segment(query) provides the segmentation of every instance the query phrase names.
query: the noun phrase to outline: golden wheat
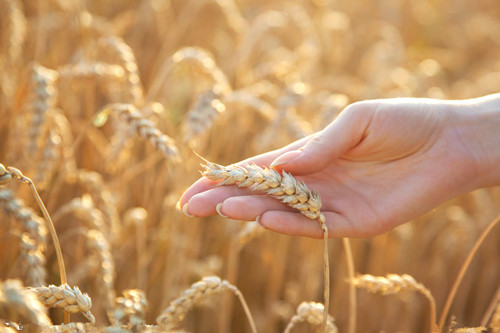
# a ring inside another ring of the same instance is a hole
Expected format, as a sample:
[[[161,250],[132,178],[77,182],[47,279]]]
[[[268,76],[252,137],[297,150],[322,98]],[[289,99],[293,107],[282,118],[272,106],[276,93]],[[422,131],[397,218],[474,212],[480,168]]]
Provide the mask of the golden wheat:
[[[152,144],[156,148],[163,153],[167,160],[174,162],[178,162],[179,156],[178,150],[175,145],[174,140],[161,132],[150,120],[145,118],[141,113],[134,105],[130,104],[115,103],[105,106],[101,112],[115,112],[120,118],[124,120],[133,128],[134,128],[141,137]]]
[[[24,202],[18,198],[8,189],[4,189],[0,188],[0,206],[6,214],[10,216],[19,223],[19,227],[22,233],[20,238],[21,262],[20,266],[22,275],[26,284],[32,286],[40,286],[45,284],[47,273],[45,266],[46,259],[44,253],[47,246],[47,236],[48,232],[43,220],[30,208],[26,206]]]
[[[66,284],[59,286],[52,285],[33,288],[28,288],[28,291],[34,293],[42,304],[48,307],[60,308],[71,313],[82,313],[91,323],[95,323],[95,319],[90,310],[92,303],[90,298],[87,294],[83,294],[78,287],[71,287]]]
[[[430,327],[432,332],[440,331],[436,324],[436,307],[434,298],[429,290],[425,286],[418,282],[411,276],[407,274],[400,275],[394,274],[388,274],[387,277],[375,276],[368,274],[364,275],[360,275],[354,278],[351,282],[355,287],[361,288],[373,293],[379,293],[383,295],[396,294],[405,291],[415,291],[420,293],[428,299],[430,307]]]
[[[253,333],[257,333],[253,319],[248,309],[248,307],[240,291],[226,280],[222,280],[216,276],[209,276],[191,285],[189,289],[185,290],[182,295],[170,303],[170,306],[161,313],[157,320],[158,325],[165,329],[173,329],[183,320],[186,315],[192,308],[211,296],[226,291],[232,291],[240,300],[250,323]]]

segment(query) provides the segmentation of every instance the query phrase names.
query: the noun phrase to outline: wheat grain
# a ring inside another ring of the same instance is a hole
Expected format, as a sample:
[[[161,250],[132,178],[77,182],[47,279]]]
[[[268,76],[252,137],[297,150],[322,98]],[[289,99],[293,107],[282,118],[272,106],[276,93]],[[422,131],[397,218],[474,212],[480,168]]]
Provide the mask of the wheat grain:
[[[306,322],[313,326],[318,327],[322,325],[324,309],[324,305],[320,303],[312,302],[302,302],[297,309],[297,314],[292,317],[285,330],[285,333],[290,333],[295,325],[301,322]],[[338,329],[334,323],[334,318],[328,315],[327,330],[328,333],[337,333]]]
[[[253,333],[256,333],[255,325],[242,294],[238,289],[227,281],[223,280],[216,276],[209,276],[191,285],[189,289],[185,290],[182,295],[170,303],[170,306],[161,313],[157,320],[158,325],[164,329],[174,329],[184,319],[187,314],[194,306],[198,305],[204,300],[220,292],[229,291],[233,292],[240,300],[250,323]]]
[[[92,303],[90,298],[87,294],[83,294],[78,287],[71,288],[68,284],[58,286],[52,285],[33,288],[28,288],[29,291],[34,293],[42,304],[48,307],[59,308],[71,313],[82,313],[90,322],[95,323],[95,319],[90,310]]]
[[[0,317],[4,318],[10,321],[28,321],[43,326],[49,326],[52,324],[46,313],[46,310],[33,294],[25,290],[20,281],[16,280],[7,280],[5,281],[0,281]]]

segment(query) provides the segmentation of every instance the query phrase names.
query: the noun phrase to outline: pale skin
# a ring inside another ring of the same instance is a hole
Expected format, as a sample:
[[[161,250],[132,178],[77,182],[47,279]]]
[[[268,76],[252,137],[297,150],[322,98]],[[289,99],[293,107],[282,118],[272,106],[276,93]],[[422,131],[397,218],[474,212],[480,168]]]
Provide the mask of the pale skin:
[[[287,171],[322,196],[324,214],[330,237],[367,237],[383,233],[401,224],[416,218],[449,199],[478,188],[500,185],[500,93],[479,98],[459,101],[449,101],[409,98],[365,101],[352,104],[345,109],[335,121],[317,133],[277,150],[252,157],[236,164],[252,163]],[[257,220],[263,227],[280,233],[318,238],[322,237],[322,230],[317,224],[273,198],[235,186],[216,186],[216,182],[202,178],[189,187],[180,198],[178,207],[191,216],[204,217],[219,213],[233,219],[250,221]]]

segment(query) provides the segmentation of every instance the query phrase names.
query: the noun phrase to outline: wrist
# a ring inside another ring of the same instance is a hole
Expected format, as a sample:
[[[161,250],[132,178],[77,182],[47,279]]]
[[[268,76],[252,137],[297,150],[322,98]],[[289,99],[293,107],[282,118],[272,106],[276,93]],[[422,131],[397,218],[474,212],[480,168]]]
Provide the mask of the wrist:
[[[460,101],[461,106],[459,112],[462,120],[459,129],[464,144],[468,149],[471,157],[475,166],[476,173],[475,188],[488,187],[500,185],[500,94],[496,94],[475,99]]]

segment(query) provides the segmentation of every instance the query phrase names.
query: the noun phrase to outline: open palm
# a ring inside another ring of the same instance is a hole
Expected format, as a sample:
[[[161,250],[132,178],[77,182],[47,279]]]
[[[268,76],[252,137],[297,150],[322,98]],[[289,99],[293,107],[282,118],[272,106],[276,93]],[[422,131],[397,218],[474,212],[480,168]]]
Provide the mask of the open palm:
[[[469,180],[476,179],[477,168],[474,153],[463,141],[463,129],[467,127],[456,103],[422,99],[394,99],[356,103],[345,109],[338,118],[322,131],[275,151],[253,157],[239,163],[254,163],[289,172],[321,195],[326,222],[332,237],[348,236],[357,237],[379,234],[422,214],[448,199],[478,186]],[[215,214],[217,205],[220,213],[231,218],[243,220],[258,220],[262,226],[278,232],[319,238],[322,234],[319,225],[272,198],[234,186],[214,187],[215,182],[202,178],[190,187],[182,196],[179,203],[182,207],[189,202],[184,210],[195,216],[204,216]]]

